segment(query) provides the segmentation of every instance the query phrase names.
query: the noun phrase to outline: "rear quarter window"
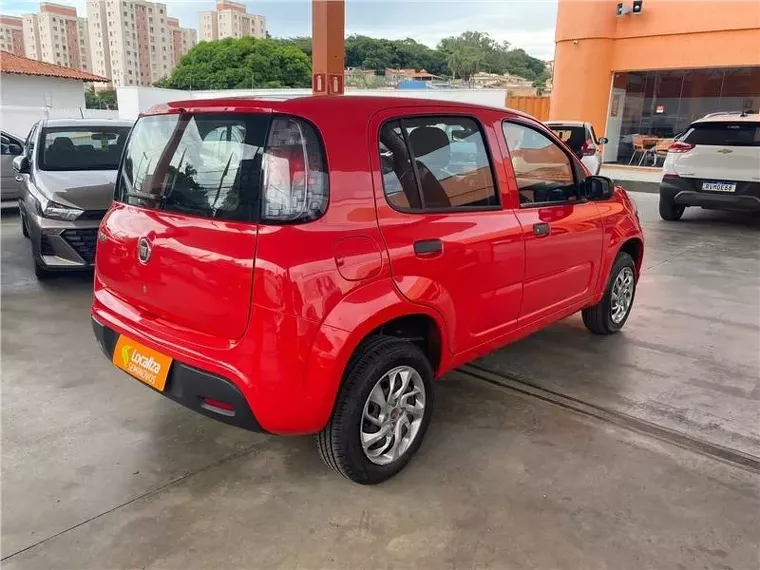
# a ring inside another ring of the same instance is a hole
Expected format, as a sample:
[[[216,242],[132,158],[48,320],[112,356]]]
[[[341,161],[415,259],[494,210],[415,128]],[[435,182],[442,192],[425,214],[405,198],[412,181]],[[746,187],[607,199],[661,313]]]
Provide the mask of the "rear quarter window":
[[[733,146],[760,146],[760,123],[750,122],[707,122],[694,124],[683,138],[683,142],[694,145]]]

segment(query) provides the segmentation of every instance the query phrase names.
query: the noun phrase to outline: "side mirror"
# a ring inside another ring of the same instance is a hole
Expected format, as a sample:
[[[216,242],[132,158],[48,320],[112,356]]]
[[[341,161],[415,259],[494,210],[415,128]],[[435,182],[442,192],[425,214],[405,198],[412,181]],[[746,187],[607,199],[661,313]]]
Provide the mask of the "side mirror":
[[[17,172],[22,174],[29,173],[30,169],[29,168],[29,159],[25,156],[17,156],[13,161],[13,169]]]
[[[585,181],[585,190],[586,198],[593,201],[601,201],[609,199],[613,197],[615,184],[610,178],[602,176],[588,176]]]
[[[608,143],[609,141],[610,140],[606,137],[602,137],[598,140],[598,144],[599,144],[603,145]]]

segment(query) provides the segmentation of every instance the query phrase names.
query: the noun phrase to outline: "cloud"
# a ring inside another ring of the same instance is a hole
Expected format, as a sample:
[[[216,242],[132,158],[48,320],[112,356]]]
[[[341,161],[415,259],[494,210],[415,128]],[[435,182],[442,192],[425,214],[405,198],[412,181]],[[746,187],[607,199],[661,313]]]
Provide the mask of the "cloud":
[[[541,59],[552,59],[554,51],[554,28],[556,20],[557,0],[346,0],[346,32],[393,39],[409,37],[433,47],[444,37],[456,35],[468,30],[486,32],[498,41],[508,41],[514,47],[523,49],[530,54]],[[311,35],[311,0],[259,0],[255,2],[246,2],[249,12],[266,16],[268,29],[273,36]],[[198,28],[199,12],[214,9],[215,2],[211,0],[166,0],[168,15],[179,18],[182,27]],[[3,12],[9,14],[24,14],[38,11],[39,3],[25,0],[6,0],[3,4]],[[76,7],[79,15],[86,16],[86,0],[58,0]]]

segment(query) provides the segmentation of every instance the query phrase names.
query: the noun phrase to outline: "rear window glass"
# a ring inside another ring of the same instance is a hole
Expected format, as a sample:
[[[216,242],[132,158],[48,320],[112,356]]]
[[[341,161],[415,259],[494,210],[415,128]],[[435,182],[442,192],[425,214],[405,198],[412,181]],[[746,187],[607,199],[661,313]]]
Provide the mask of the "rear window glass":
[[[587,135],[585,127],[581,126],[568,126],[552,125],[548,127],[556,134],[558,138],[574,151],[579,151],[584,143],[587,139]]]
[[[145,117],[137,122],[128,144],[122,169],[117,182],[116,200],[143,207],[203,217],[236,221],[261,221],[273,223],[290,223],[314,220],[326,211],[328,195],[327,171],[320,139],[313,127],[296,118],[251,114],[188,114]]]
[[[114,170],[118,168],[123,148],[129,132],[130,127],[83,127],[48,127],[43,129],[41,136],[42,145],[38,155],[38,162],[40,169],[55,171],[100,170]]]
[[[760,146],[760,123],[748,122],[707,122],[693,125],[683,138],[683,142],[694,145],[735,146]]]
[[[194,115],[169,115],[144,118],[138,121],[130,138],[118,183],[116,199],[139,206],[204,217],[237,221],[250,221],[257,198],[261,165],[261,154],[266,137],[269,120],[268,116],[223,114]]]

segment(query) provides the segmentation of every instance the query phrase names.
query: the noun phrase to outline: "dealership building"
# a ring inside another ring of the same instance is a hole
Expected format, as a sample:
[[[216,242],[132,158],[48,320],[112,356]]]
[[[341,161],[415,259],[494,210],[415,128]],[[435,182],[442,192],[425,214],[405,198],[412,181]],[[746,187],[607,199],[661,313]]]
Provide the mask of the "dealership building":
[[[559,0],[556,33],[556,48],[550,114],[551,119],[588,121],[609,139],[604,151],[604,162],[648,166],[658,165],[656,149],[666,149],[669,141],[687,129],[692,121],[711,112],[760,110],[760,2],[736,0],[646,0],[642,2],[627,0],[620,5],[616,0]]]

